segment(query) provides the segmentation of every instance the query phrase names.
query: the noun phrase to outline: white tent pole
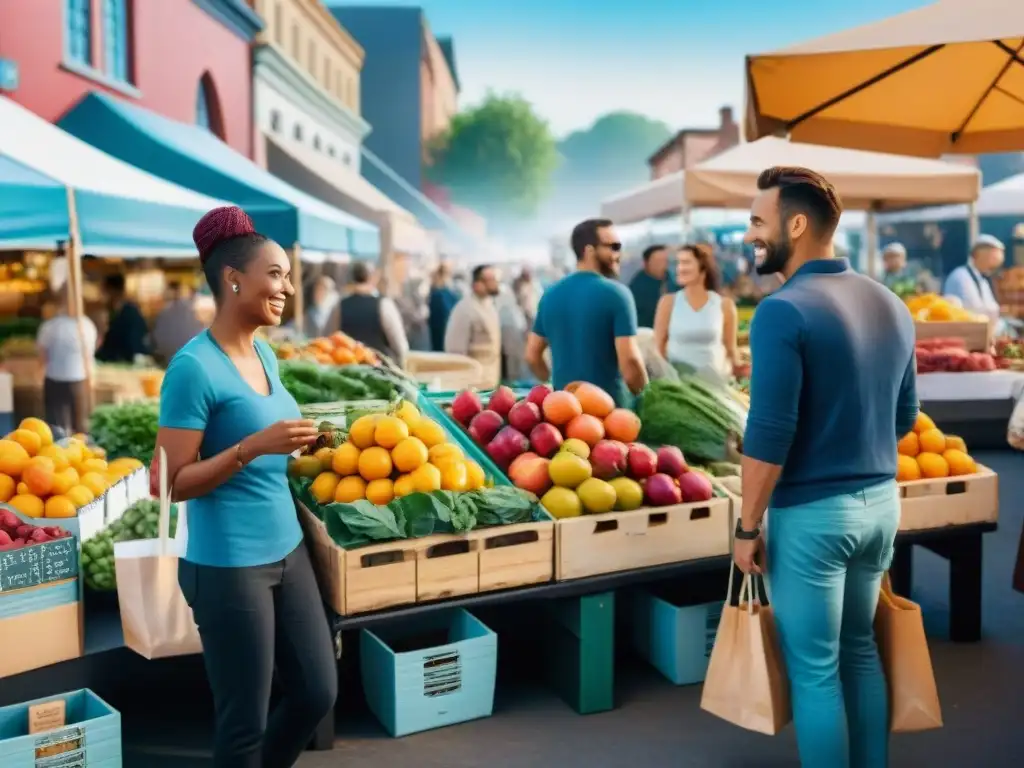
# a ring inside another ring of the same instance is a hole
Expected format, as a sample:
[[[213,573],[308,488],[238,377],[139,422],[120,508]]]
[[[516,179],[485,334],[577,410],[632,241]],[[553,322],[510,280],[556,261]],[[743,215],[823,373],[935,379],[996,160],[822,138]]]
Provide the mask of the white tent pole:
[[[66,192],[69,226],[69,239],[66,246],[68,307],[70,316],[76,318],[76,326],[85,374],[85,385],[86,408],[90,414],[92,409],[94,380],[93,359],[95,350],[87,348],[82,321],[84,314],[84,301],[83,288],[84,278],[81,261],[81,237],[74,191],[69,185]]]
[[[969,246],[976,242],[980,234],[980,218],[978,212],[977,202],[973,201],[968,204],[968,234]]]
[[[878,245],[878,232],[876,210],[876,206],[873,204],[868,210],[866,216],[865,239],[866,261],[866,273],[872,278],[876,276]]]

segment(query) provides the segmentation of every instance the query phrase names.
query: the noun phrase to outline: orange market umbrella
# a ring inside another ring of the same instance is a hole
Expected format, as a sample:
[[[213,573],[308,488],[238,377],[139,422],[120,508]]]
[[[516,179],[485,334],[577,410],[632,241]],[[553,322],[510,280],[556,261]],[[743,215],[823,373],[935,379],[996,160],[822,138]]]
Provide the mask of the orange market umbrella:
[[[1024,0],[942,0],[923,8],[775,52],[747,57],[747,139],[786,134],[794,141],[910,155],[931,156],[1024,150]]]

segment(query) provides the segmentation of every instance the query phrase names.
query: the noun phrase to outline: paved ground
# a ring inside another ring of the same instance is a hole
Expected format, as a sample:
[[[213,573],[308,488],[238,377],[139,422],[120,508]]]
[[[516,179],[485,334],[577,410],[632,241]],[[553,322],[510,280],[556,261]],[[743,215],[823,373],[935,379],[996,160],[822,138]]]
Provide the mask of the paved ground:
[[[422,768],[538,768],[542,766],[617,768],[639,764],[669,768],[752,768],[797,765],[791,728],[777,738],[759,737],[723,723],[699,711],[700,686],[677,688],[628,656],[622,659],[617,678],[618,707],[612,712],[581,718],[543,687],[529,683],[521,668],[504,670],[493,718],[395,740],[388,737],[357,701],[339,719],[335,751],[306,754],[299,768],[418,766]],[[999,768],[1020,765],[1024,742],[1024,597],[1010,590],[1011,573],[1024,515],[1018,500],[1024,496],[1024,455],[997,453],[977,457],[1001,474],[1001,531],[985,539],[984,641],[974,645],[953,645],[941,639],[947,565],[927,552],[915,555],[915,597],[924,606],[929,624],[937,627],[931,648],[947,725],[940,731],[894,738],[892,765],[897,768]],[[143,708],[125,712],[126,768],[176,768],[208,766],[209,719],[201,704],[158,715]],[[203,700],[201,682],[177,679],[171,692]]]

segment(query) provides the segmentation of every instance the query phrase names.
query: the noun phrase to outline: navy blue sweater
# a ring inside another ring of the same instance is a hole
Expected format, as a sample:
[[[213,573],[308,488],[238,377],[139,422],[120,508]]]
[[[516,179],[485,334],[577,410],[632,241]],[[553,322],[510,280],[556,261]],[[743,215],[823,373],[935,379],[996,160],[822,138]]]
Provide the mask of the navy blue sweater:
[[[909,311],[893,293],[875,281],[851,270],[845,258],[806,262],[780,289],[759,304],[752,322],[750,336],[752,364],[751,405],[743,446],[745,456],[784,467],[770,504],[774,508],[789,507],[863,489],[895,478],[898,437],[911,430],[918,413],[914,327]]]

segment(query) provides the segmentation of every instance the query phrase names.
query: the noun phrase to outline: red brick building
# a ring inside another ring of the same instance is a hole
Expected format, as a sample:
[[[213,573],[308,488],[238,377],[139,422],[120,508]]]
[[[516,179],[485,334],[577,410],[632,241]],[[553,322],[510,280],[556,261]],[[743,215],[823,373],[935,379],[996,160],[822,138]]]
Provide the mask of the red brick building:
[[[719,109],[720,120],[718,128],[702,129],[683,129],[653,154],[648,160],[652,180],[693,166],[740,143],[740,129],[734,119],[731,107],[726,106]]]
[[[93,90],[114,94],[178,121],[204,124],[239,152],[252,157],[252,69],[250,44],[263,22],[242,0],[13,0],[0,0],[0,59],[18,67],[18,87],[1,93],[54,123],[84,95]]]

